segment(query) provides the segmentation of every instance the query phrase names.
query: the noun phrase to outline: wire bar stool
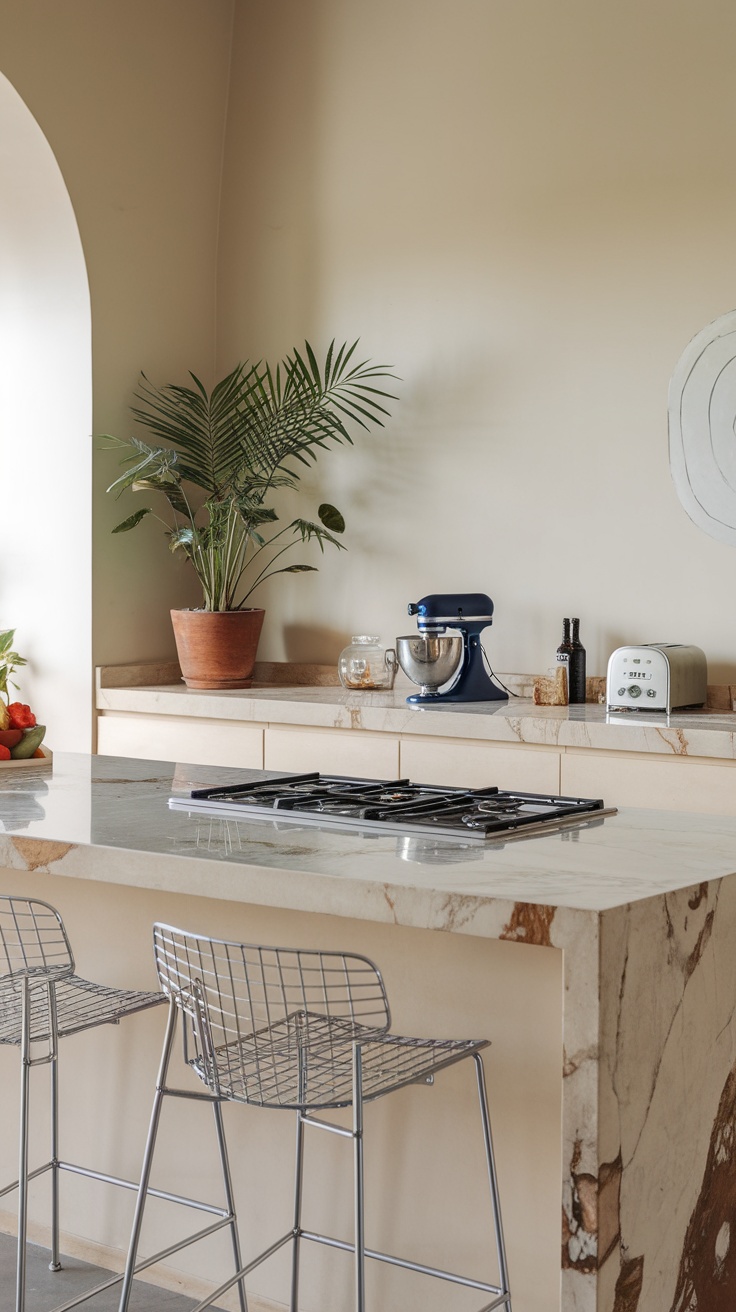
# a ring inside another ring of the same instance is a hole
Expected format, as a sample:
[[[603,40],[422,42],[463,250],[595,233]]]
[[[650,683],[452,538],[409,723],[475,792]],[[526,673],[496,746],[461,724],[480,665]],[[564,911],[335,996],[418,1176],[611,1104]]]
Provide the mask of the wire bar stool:
[[[62,1171],[136,1190],[135,1184],[59,1159],[59,1039],[102,1024],[119,1022],[121,1018],[159,1004],[163,999],[160,992],[143,992],[103,986],[77,976],[71,947],[60,915],[51,905],[38,900],[4,895],[0,897],[0,1044],[19,1047],[21,1066],[19,1153],[18,1179],[0,1190],[0,1198],[18,1189],[18,1228],[15,1312],[24,1312],[26,1300],[26,1252],[29,1182],[50,1172],[51,1194],[51,1270],[61,1270],[59,1246],[59,1178]],[[43,1065],[50,1066],[50,1160],[30,1171],[29,1167],[30,1127],[29,1106],[31,1069]],[[119,1275],[56,1310],[63,1312],[123,1278]],[[43,1044],[41,1054],[34,1055],[33,1048]]]
[[[295,1180],[292,1227],[244,1266],[234,1242],[235,1273],[192,1311],[203,1312],[237,1284],[242,1312],[248,1312],[244,1278],[285,1245],[292,1243],[290,1312],[298,1312],[301,1243],[306,1240],[354,1254],[355,1312],[366,1312],[365,1265],[366,1257],[476,1290],[487,1296],[480,1312],[512,1308],[485,1080],[481,1053],[489,1041],[421,1039],[390,1034],[390,1007],[379,969],[365,956],[335,952],[278,948],[212,939],[159,923],[154,926],[154,950],[159,980],[170,1005],[119,1310],[128,1312],[156,1142],[164,1098],[168,1096],[210,1101],[216,1112],[221,1156],[227,1162],[220,1105],[229,1101],[296,1112]],[[363,1105],[415,1082],[431,1084],[439,1071],[469,1057],[474,1063],[493,1222],[493,1244],[499,1275],[497,1285],[365,1247]],[[354,1243],[307,1230],[302,1223],[302,1191],[304,1171],[304,1127],[311,1126],[352,1139],[354,1166]],[[185,1061],[206,1087],[207,1092],[168,1087],[167,1078],[179,1015],[182,1019]],[[352,1130],[316,1116],[314,1112],[352,1106]],[[232,1187],[226,1170],[228,1208],[233,1206]]]

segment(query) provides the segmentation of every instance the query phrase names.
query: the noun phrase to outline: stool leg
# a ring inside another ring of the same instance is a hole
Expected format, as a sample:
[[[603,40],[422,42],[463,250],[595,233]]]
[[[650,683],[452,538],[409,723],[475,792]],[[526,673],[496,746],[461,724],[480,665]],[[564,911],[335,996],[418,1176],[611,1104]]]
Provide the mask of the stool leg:
[[[237,1224],[231,1174],[223,1124],[222,1107],[219,1102],[214,1102],[213,1109],[227,1206],[232,1218],[230,1225],[231,1238],[236,1272],[243,1267]],[[239,1299],[241,1312],[248,1312],[247,1300],[244,1283],[242,1279],[238,1282]]]
[[[176,1029],[178,1010],[172,999],[169,1005],[169,1014],[166,1028],[149,1129],[145,1150],[129,1248],[121,1292],[119,1312],[127,1312],[130,1300],[144,1212],[160,1118],[166,1080]]]
[[[59,1247],[59,1084],[58,1058],[59,1054],[58,1031],[58,1024],[55,989],[50,983],[48,987],[48,1008],[50,1024],[51,1044],[50,1059],[51,1101],[50,1129],[51,1133],[51,1260],[49,1266],[50,1271],[61,1271]]]
[[[365,1249],[364,1226],[364,1172],[363,1127],[362,1062],[362,1048],[357,1042],[353,1047],[353,1131],[354,1153],[355,1263],[355,1312],[365,1312]]]
[[[21,1066],[19,1155],[17,1264],[16,1281],[16,1312],[24,1312],[25,1307],[28,1173],[28,1132],[30,1068],[30,992],[28,978],[23,981],[20,1057]]]
[[[499,1283],[503,1291],[507,1296],[505,1302],[507,1312],[511,1312],[511,1301],[499,1195],[492,1139],[490,1119],[484,1069],[480,1054],[474,1052],[473,1057],[475,1064],[482,1126],[494,1222],[497,1255],[499,1268]]]
[[[307,1103],[307,1072],[305,1056],[303,1021],[297,1016],[295,1024],[298,1044],[298,1098],[301,1106],[297,1111],[295,1166],[294,1212],[293,1225],[294,1233],[292,1255],[292,1276],[289,1312],[298,1312],[299,1272],[300,1252],[304,1146],[304,1128],[302,1107]]]
[[[302,1192],[303,1174],[304,1140],[304,1128],[301,1111],[297,1111],[295,1166],[294,1217],[294,1235],[292,1255],[292,1276],[289,1312],[298,1312],[299,1266]]]

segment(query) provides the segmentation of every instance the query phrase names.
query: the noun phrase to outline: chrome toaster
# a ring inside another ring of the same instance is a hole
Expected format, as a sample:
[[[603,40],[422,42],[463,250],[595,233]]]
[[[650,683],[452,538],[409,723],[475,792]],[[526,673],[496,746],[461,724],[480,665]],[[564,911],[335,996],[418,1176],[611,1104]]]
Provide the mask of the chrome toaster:
[[[679,708],[704,706],[707,696],[707,664],[704,652],[696,646],[664,643],[655,643],[620,647],[613,652],[608,663],[606,701],[609,710],[656,710],[669,712]]]

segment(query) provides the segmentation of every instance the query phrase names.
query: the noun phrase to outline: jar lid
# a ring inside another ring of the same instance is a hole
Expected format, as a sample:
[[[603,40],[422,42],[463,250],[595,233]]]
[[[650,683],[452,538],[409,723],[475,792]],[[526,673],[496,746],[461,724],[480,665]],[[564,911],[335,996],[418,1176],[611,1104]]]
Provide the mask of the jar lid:
[[[354,635],[351,639],[351,643],[373,643],[377,644],[379,641],[378,635]]]

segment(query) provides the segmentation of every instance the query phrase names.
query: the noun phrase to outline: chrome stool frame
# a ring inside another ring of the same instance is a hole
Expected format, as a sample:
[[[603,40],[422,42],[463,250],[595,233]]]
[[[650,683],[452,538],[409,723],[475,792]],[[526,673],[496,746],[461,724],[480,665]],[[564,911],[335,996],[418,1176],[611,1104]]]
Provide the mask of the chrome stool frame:
[[[235,1273],[192,1311],[203,1312],[237,1284],[242,1312],[248,1312],[244,1278],[286,1244],[292,1243],[290,1312],[298,1312],[300,1242],[307,1240],[353,1253],[355,1262],[355,1311],[366,1312],[365,1261],[366,1257],[492,1295],[479,1312],[512,1311],[487,1097],[481,1051],[489,1042],[406,1038],[390,1033],[390,1006],[379,970],[367,957],[351,954],[260,946],[217,940],[156,923],[153,930],[157,972],[170,1006],[119,1310],[128,1312],[146,1201],[163,1101],[168,1096],[211,1102],[218,1118],[221,1153],[226,1162],[220,1105],[227,1101],[296,1111],[296,1156],[293,1225],[287,1232],[244,1266],[235,1247]],[[364,1233],[363,1104],[413,1083],[433,1083],[435,1073],[466,1058],[474,1062],[491,1203],[499,1283],[492,1284],[367,1248]],[[354,1244],[313,1232],[301,1225],[305,1125],[352,1139],[354,1162]],[[167,1078],[179,1014],[183,1019],[184,1059],[209,1092],[168,1087]],[[319,1118],[313,1111],[352,1106],[352,1130]],[[226,1172],[228,1208],[233,1208],[232,1189]]]
[[[59,1039],[105,1023],[119,1023],[120,1018],[162,1003],[161,993],[135,991],[99,985],[77,976],[71,947],[60,915],[52,906],[39,900],[4,895],[0,897],[0,1045],[19,1047],[21,1064],[19,1159],[18,1179],[0,1190],[0,1198],[18,1189],[18,1241],[15,1312],[24,1312],[26,1297],[26,1253],[29,1182],[50,1171],[51,1187],[51,1270],[61,1270],[59,1247],[59,1174],[64,1171],[135,1190],[137,1185],[60,1159],[58,1099],[59,1087]],[[51,1104],[50,1111],[50,1160],[30,1171],[29,1167],[29,1102],[31,1069],[45,1064],[50,1067]],[[55,1310],[63,1312],[122,1279],[120,1275]],[[32,1055],[32,1045],[45,1044],[43,1055]]]

